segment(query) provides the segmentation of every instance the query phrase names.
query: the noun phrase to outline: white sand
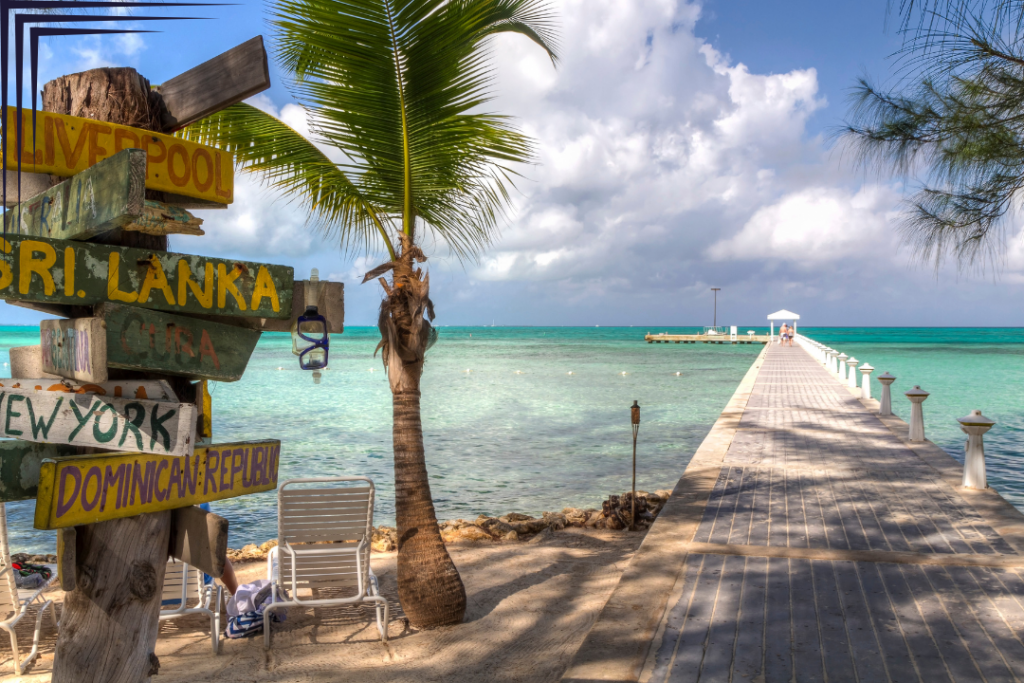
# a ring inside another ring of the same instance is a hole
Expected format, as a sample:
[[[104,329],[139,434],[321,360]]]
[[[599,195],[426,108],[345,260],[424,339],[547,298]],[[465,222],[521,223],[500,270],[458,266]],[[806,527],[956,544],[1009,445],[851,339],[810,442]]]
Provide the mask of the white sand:
[[[211,654],[208,620],[199,615],[163,623],[156,651],[162,667],[153,683],[177,683],[273,681],[282,682],[356,680],[360,681],[474,683],[481,681],[557,681],[593,623],[642,538],[642,534],[568,528],[539,543],[468,543],[449,546],[468,590],[468,609],[464,624],[431,631],[416,631],[407,627],[397,603],[394,554],[374,554],[372,562],[392,609],[388,646],[380,644],[371,607],[290,609],[286,624],[275,625],[272,650],[264,651],[262,636],[243,640],[222,639],[220,656]],[[39,657],[24,677],[15,677],[6,638],[0,646],[0,681],[48,682],[56,636],[47,628]],[[261,578],[266,566],[261,562],[237,567],[241,582]],[[27,617],[19,631],[24,654],[31,645],[32,625]]]

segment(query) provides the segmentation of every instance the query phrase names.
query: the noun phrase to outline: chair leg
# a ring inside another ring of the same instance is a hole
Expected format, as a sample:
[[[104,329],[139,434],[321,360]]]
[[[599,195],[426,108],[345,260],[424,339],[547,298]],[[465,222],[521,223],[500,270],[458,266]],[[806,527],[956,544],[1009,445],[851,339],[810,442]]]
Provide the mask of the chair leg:
[[[13,653],[13,661],[15,669],[19,675],[23,673],[23,668],[21,664],[16,634],[14,628],[9,628],[5,626],[4,628],[9,631],[10,640]]]
[[[265,649],[269,650],[271,643],[271,615],[274,605],[268,605],[265,609],[263,614],[264,628],[264,643]]]
[[[213,651],[215,655],[219,654],[221,616],[222,596],[222,590],[218,585],[216,592],[216,601],[212,616],[212,639]]]

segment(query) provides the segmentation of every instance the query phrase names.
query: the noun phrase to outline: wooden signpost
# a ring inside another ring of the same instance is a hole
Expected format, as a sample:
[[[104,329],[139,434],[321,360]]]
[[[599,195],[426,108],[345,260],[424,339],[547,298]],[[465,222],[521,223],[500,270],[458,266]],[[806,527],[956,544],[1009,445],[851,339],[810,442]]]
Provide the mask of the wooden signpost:
[[[189,506],[273,489],[277,486],[280,440],[232,443],[199,447],[189,456],[177,457],[138,454],[102,454],[42,461],[34,525],[37,529],[52,529],[86,524]]]
[[[32,499],[36,498],[41,464],[44,459],[53,459],[76,455],[76,447],[47,443],[38,443],[16,440],[0,440],[0,503]]]
[[[72,176],[121,151],[130,148],[140,149],[145,153],[147,163],[144,187],[225,204],[233,202],[233,160],[230,153],[163,134],[111,123],[42,111],[37,111],[35,134],[32,127],[32,111],[25,109],[23,113],[24,142],[20,169],[32,173],[47,173],[63,177]],[[17,110],[13,107],[7,107],[7,156],[4,167],[17,171]]]
[[[0,391],[7,389],[29,389],[40,391],[87,394],[128,398],[147,399],[159,401],[178,401],[177,397],[167,380],[110,380],[100,383],[78,382],[57,378],[0,378]]]
[[[292,311],[292,286],[294,270],[290,267],[75,241],[10,236],[0,239],[0,298],[55,304],[94,305],[105,302],[134,304],[141,307],[174,312],[203,313],[215,315],[288,318]]]
[[[241,378],[261,333],[249,329],[130,306],[111,304],[103,304],[96,308],[96,315],[104,322],[106,338],[106,362],[110,367],[160,372],[158,373],[224,381],[235,381]]]
[[[102,383],[108,379],[107,360],[107,332],[104,320],[99,317],[66,320],[44,320],[40,322],[42,372],[87,383]]]
[[[27,389],[1,389],[0,394],[0,437],[47,443],[93,447],[116,451],[134,451],[180,456],[190,454],[195,443],[196,407],[190,404],[97,396],[93,394],[75,394]]]

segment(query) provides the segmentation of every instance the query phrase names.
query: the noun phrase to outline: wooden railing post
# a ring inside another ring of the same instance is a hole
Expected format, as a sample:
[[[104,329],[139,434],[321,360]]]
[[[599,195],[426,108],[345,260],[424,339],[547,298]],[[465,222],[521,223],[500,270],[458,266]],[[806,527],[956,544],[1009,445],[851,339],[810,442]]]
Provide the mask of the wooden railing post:
[[[968,435],[968,441],[966,445],[966,453],[962,485],[969,488],[982,489],[988,488],[983,442],[983,435],[993,427],[995,422],[981,414],[981,410],[973,410],[968,416],[958,419],[962,431]]]
[[[892,384],[897,378],[887,372],[878,376],[878,380],[882,385],[879,416],[889,416],[893,415],[891,407],[891,393],[890,389]]]
[[[909,440],[913,442],[921,442],[925,441],[925,432],[923,416],[923,403],[930,394],[916,385],[910,390],[904,393],[912,403],[911,412],[911,417],[909,429]]]

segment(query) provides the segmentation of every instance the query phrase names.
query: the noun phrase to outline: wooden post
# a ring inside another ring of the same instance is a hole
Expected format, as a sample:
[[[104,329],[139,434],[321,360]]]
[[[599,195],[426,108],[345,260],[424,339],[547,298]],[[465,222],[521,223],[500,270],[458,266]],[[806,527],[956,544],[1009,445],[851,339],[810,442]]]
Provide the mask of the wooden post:
[[[65,597],[51,683],[136,683],[146,681],[160,669],[154,649],[159,629],[159,609],[170,534],[171,512],[163,511],[83,526],[76,529],[76,587]],[[151,91],[149,82],[132,68],[102,68],[61,77],[43,86],[43,110],[157,131],[162,129],[163,108],[158,94]],[[117,230],[97,237],[97,241],[166,252],[167,236]],[[146,199],[164,201],[163,193],[146,191]],[[141,376],[122,371],[120,378]]]

